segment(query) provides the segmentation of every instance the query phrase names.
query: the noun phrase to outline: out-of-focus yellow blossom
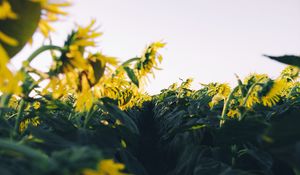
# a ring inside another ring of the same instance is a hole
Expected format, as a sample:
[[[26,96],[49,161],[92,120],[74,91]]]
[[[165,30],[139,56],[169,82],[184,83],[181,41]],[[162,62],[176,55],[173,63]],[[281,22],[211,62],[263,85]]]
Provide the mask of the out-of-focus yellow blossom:
[[[3,0],[2,3],[1,5],[0,3],[0,20],[13,19],[17,19],[17,17],[18,17],[16,13],[12,11],[11,6],[7,0]],[[4,43],[12,46],[16,46],[18,45],[18,41],[2,32],[1,30],[0,33],[0,41]],[[0,64],[4,65],[8,62],[9,58],[6,52],[0,42],[0,59],[4,59],[2,60],[0,60]]]
[[[283,91],[287,88],[286,81],[282,80],[275,80],[271,88],[266,95],[262,96],[261,99],[263,105],[266,106],[272,107],[274,105],[280,100],[280,96]]]
[[[81,87],[80,91],[76,93],[76,99],[75,106],[75,110],[79,112],[82,112],[90,110],[93,104],[94,98],[91,87],[90,86],[87,78],[84,74],[81,78]]]
[[[66,58],[62,58],[65,60],[62,60],[63,64],[63,72],[67,73],[65,72],[73,71],[74,69],[87,70],[89,67],[87,60],[87,59],[84,58],[84,48],[88,46],[92,46],[92,47],[96,46],[96,43],[95,38],[96,38],[102,35],[102,33],[96,32],[94,28],[95,20],[91,20],[93,21],[86,27],[83,27],[79,26],[78,29],[70,39],[69,37],[70,43],[68,47],[68,53],[66,54]]]
[[[20,83],[23,79],[23,75],[19,73],[15,74],[17,75],[9,74],[7,77],[3,78],[0,79],[0,92],[7,94],[11,94],[20,95],[22,94],[22,88],[20,87]],[[0,73],[1,75],[1,71]]]
[[[74,43],[72,44],[79,46],[85,47],[86,46],[96,46],[95,38],[97,38],[102,35],[102,33],[95,30],[98,28],[94,28],[95,26],[96,20],[92,20],[90,24],[88,26],[84,27],[79,26],[77,31],[76,34],[76,39]]]
[[[68,88],[66,83],[64,83],[66,82],[61,80],[57,77],[51,77],[49,81],[49,82],[44,89],[43,88],[42,94],[46,94],[49,93],[49,89],[52,94],[52,97],[55,99],[57,99],[63,96],[64,95],[68,94]]]
[[[69,48],[69,52],[66,54],[67,58],[67,60],[65,61],[63,61],[63,72],[69,72],[74,70],[75,69],[87,69],[88,65],[86,61],[83,56],[83,54],[80,50],[78,45],[71,45]]]
[[[20,95],[22,91],[22,89],[19,83],[23,78],[21,72],[19,72],[15,74],[8,69],[7,66],[7,65],[9,61],[9,57],[5,50],[4,49],[0,43],[0,92],[4,93]]]
[[[125,168],[124,164],[114,162],[114,160],[110,159],[106,159],[108,160],[103,160],[98,163],[98,165],[97,170],[87,169],[86,168],[83,172],[83,175],[128,175],[130,174],[120,172],[120,171],[125,169]]]
[[[13,46],[17,46],[18,45],[18,41],[15,39],[11,37],[0,31],[0,41],[1,41],[6,44]]]
[[[11,19],[17,19],[18,16],[17,15],[14,11],[13,13],[11,6],[7,0],[3,0],[2,3],[1,5],[0,3],[0,20]]]
[[[93,86],[99,82],[99,81],[103,76],[105,72],[111,74],[112,74],[112,71],[110,67],[116,67],[118,64],[118,62],[116,58],[106,56],[101,53],[97,53],[95,54],[90,54],[87,59],[89,66],[87,71],[88,73],[88,79],[92,86]]]
[[[61,9],[64,7],[70,6],[71,4],[71,3],[67,1],[62,3],[55,3],[49,0],[31,0],[31,1],[40,3],[43,11],[42,12],[41,20],[40,21],[38,27],[39,25],[39,29],[44,36],[47,37],[49,36],[49,33],[55,31],[55,30],[49,23],[57,21],[60,19],[60,16],[66,16],[68,13]]]
[[[2,69],[7,66],[5,65],[8,63],[9,57],[7,53],[4,49],[0,43],[0,68]]]

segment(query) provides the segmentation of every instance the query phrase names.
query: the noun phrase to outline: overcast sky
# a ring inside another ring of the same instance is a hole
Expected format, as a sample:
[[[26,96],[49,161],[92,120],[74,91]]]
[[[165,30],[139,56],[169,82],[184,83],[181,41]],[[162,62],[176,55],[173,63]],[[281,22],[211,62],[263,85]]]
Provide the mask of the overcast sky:
[[[164,40],[168,45],[162,51],[164,59],[161,65],[162,71],[156,71],[156,79],[151,79],[147,89],[151,93],[157,93],[162,89],[179,80],[191,77],[195,79],[195,87],[199,87],[198,83],[221,82],[235,83],[235,73],[243,77],[252,72],[263,73],[276,77],[284,66],[279,63],[264,58],[262,54],[278,55],[287,54],[300,54],[300,0],[153,0],[149,1],[145,0],[74,0],[74,5],[69,8],[70,16],[67,20],[56,24],[57,32],[52,36],[54,43],[61,44],[75,22],[79,24],[88,24],[91,19],[96,19],[100,29],[104,34],[100,39],[99,48],[103,53],[124,60],[140,55],[144,49],[146,45],[154,41]],[[20,64],[20,60],[30,53],[40,42],[40,36],[36,34],[34,46],[28,46],[13,60],[16,65]],[[45,55],[33,63],[43,69],[50,65]]]

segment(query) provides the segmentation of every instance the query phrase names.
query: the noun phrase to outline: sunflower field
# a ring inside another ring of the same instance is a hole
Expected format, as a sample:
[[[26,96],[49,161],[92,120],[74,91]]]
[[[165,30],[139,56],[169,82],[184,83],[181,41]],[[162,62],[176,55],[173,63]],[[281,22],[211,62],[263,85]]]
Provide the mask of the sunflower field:
[[[268,58],[288,65],[275,80],[264,74],[251,74],[243,80],[236,76],[237,86],[231,88],[228,84],[216,83],[202,84],[202,88],[198,90],[191,89],[192,78],[173,84],[156,95],[149,95],[143,90],[148,81],[148,77],[158,69],[163,56],[158,52],[166,45],[162,42],[155,42],[146,47],[139,55],[124,62],[100,52],[93,52],[102,33],[97,30],[96,20],[92,20],[88,26],[77,25],[66,38],[63,45],[56,45],[51,41],[50,34],[56,30],[51,25],[68,14],[64,11],[71,3],[54,3],[47,0],[0,0],[0,175],[300,175],[300,84],[299,80],[300,56],[289,55],[277,57],[264,55]],[[14,70],[10,60],[27,44],[35,43],[31,36],[37,32],[44,36],[46,42],[26,58],[19,70]],[[52,59],[51,67],[46,72],[33,67],[30,62],[40,59],[43,52],[47,52]]]

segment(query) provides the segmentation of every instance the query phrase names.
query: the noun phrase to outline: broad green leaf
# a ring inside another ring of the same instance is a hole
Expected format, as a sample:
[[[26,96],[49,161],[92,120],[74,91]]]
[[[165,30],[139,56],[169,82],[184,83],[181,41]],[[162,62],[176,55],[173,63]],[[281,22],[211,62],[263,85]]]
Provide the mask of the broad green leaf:
[[[300,58],[299,56],[289,55],[280,56],[276,57],[275,56],[263,55],[273,60],[275,60],[285,64],[287,64],[295,66],[300,67]]]
[[[16,39],[18,41],[18,45],[16,46],[11,46],[4,43],[0,40],[0,44],[2,44],[4,48],[7,52],[8,54],[11,58],[19,52],[31,38],[34,33],[37,29],[41,14],[41,7],[39,3],[33,2],[29,0],[8,0],[12,7],[12,9],[18,16],[17,20],[12,19],[0,20],[0,31],[12,38]],[[0,0],[1,4],[3,0]]]
[[[139,81],[137,77],[132,69],[128,67],[123,67],[131,81],[138,87],[139,87]]]
[[[100,60],[98,59],[97,59],[94,61],[89,60],[89,62],[92,66],[94,72],[95,82],[94,81],[93,85],[96,84],[97,84],[97,83],[103,75],[105,70],[105,63],[103,66]]]

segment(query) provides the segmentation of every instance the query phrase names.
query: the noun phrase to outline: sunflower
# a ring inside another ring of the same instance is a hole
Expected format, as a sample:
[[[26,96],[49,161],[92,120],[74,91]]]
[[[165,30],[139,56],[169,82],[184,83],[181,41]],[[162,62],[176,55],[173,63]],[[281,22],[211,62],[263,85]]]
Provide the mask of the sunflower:
[[[51,22],[55,22],[59,20],[60,20],[61,16],[66,16],[68,13],[61,9],[64,7],[70,6],[71,4],[71,3],[67,1],[62,3],[54,3],[49,1],[51,0],[31,0],[31,1],[40,3],[42,8],[42,13],[41,18],[39,22],[38,27],[40,31],[46,38],[49,37],[49,33],[52,32],[56,31],[55,30],[50,24]]]
[[[139,77],[143,77],[147,75],[148,73],[152,73],[153,75],[153,68],[156,69],[158,69],[158,62],[159,64],[162,60],[162,56],[158,52],[159,49],[164,47],[167,44],[160,42],[155,42],[148,46],[140,59],[136,64],[135,66],[138,71],[138,73]]]
[[[86,168],[83,172],[83,175],[128,175],[130,174],[120,172],[120,171],[125,169],[125,168],[124,164],[118,163],[111,159],[107,159],[99,162],[98,165],[97,170],[87,169]]]
[[[212,83],[208,85],[207,84],[208,90],[208,92],[207,92],[209,96],[212,96],[212,100],[209,104],[210,107],[212,108],[221,101],[227,98],[231,91],[231,89],[229,85],[225,83],[223,84],[216,83]]]
[[[23,79],[23,73],[21,72],[14,73],[9,69],[8,69],[7,65],[9,61],[9,57],[4,49],[0,43],[0,92],[10,94],[14,94],[19,95],[22,93],[22,89],[20,85]]]
[[[17,19],[18,16],[17,15],[14,11],[13,13],[10,3],[6,0],[3,0],[2,4],[0,4],[0,20],[13,19],[11,20]],[[0,41],[11,46],[16,46],[18,45],[18,41],[15,39],[7,35],[0,30]],[[0,59],[8,60],[9,58],[1,44],[0,42]],[[6,60],[5,62],[6,65]],[[0,63],[1,65],[1,61]],[[3,65],[3,62],[2,63]]]
[[[286,79],[287,81],[291,81],[296,80],[299,76],[299,68],[294,66],[288,66],[281,72],[280,77],[282,79]]]
[[[10,3],[6,0],[3,0],[2,3],[1,5],[0,3],[0,20],[11,19],[17,19],[18,16],[17,15],[14,11],[13,13]]]
[[[265,106],[271,107],[277,103],[280,99],[281,93],[287,88],[286,83],[287,85],[286,81],[282,80],[275,80],[271,82],[271,87],[269,91],[264,95],[261,98],[262,104]]]

